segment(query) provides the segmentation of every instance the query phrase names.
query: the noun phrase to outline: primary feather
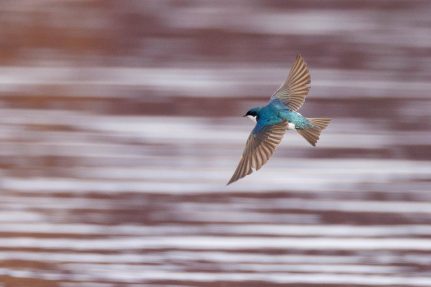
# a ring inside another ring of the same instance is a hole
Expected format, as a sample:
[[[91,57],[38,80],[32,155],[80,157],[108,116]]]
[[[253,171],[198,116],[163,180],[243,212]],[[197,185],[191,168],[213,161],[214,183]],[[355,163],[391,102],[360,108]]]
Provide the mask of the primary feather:
[[[301,55],[297,55],[295,62],[292,67],[289,73],[288,77],[285,81],[271,98],[272,99],[278,99],[282,101],[290,110],[295,111],[299,110],[303,104],[308,93],[310,89],[311,77],[307,66]]]
[[[286,121],[281,122],[281,123],[265,127],[261,129],[258,132],[252,131],[247,141],[243,154],[237,167],[233,175],[228,184],[230,184],[247,175],[251,174],[254,170],[258,170],[267,162],[282,139],[288,125]]]

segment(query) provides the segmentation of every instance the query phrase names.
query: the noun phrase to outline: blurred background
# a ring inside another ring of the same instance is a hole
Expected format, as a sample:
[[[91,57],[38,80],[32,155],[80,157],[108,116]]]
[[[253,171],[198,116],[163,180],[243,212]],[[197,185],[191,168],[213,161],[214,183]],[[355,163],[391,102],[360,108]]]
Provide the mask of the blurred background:
[[[294,1],[269,0],[107,1],[20,1],[0,1],[0,280],[3,286],[315,286],[431,286],[431,97],[431,2],[414,0]],[[333,117],[315,149],[294,132],[288,132],[277,152],[263,169],[227,187],[253,123],[241,117],[250,107],[264,104],[285,79],[297,53],[302,54],[311,69],[312,87],[301,113],[309,117]]]

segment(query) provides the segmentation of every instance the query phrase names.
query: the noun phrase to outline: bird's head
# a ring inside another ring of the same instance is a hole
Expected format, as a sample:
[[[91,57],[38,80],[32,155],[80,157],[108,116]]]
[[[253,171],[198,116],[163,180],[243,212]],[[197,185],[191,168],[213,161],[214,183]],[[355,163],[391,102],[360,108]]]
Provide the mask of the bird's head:
[[[251,120],[256,122],[257,121],[259,117],[259,113],[260,107],[257,107],[253,108],[248,111],[247,112],[244,116],[245,117],[247,117],[251,119]]]

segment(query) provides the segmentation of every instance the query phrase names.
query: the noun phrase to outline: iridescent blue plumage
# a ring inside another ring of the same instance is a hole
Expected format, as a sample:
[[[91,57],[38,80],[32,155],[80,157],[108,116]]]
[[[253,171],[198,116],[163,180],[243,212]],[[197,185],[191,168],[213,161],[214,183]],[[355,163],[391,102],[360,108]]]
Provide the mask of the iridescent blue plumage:
[[[291,110],[282,102],[278,99],[272,99],[266,106],[253,108],[252,110],[256,111],[257,115],[256,118],[257,122],[255,128],[253,129],[253,133],[257,133],[264,127],[280,123],[286,121],[294,125],[296,129],[304,129],[312,127],[310,120],[303,116],[299,113]]]
[[[306,96],[310,88],[310,75],[307,66],[301,56],[298,55],[286,81],[281,86],[273,95],[267,105],[250,109],[245,115],[256,118],[256,125],[252,131],[248,139],[242,156],[238,166],[228,184],[229,184],[261,168],[268,160],[277,146],[281,141],[286,130],[291,129],[295,130],[307,140],[311,145],[315,146],[321,132],[329,123],[331,119],[325,118],[306,118],[297,112],[304,102]]]

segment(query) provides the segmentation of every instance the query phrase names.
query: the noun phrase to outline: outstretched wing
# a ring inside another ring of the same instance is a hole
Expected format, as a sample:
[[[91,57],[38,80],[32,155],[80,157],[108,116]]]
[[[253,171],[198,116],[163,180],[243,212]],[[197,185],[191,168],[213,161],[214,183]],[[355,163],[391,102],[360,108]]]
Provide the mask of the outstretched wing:
[[[247,175],[251,174],[255,170],[259,170],[269,159],[278,145],[280,143],[287,128],[288,123],[285,121],[278,124],[267,126],[259,130],[258,132],[252,131],[247,141],[243,154],[237,167],[232,177],[228,183],[228,185]]]
[[[302,106],[309,91],[310,87],[311,79],[309,71],[307,66],[301,55],[297,55],[295,62],[292,67],[286,80],[271,98],[271,100],[278,99],[282,101],[290,110],[296,111]]]

